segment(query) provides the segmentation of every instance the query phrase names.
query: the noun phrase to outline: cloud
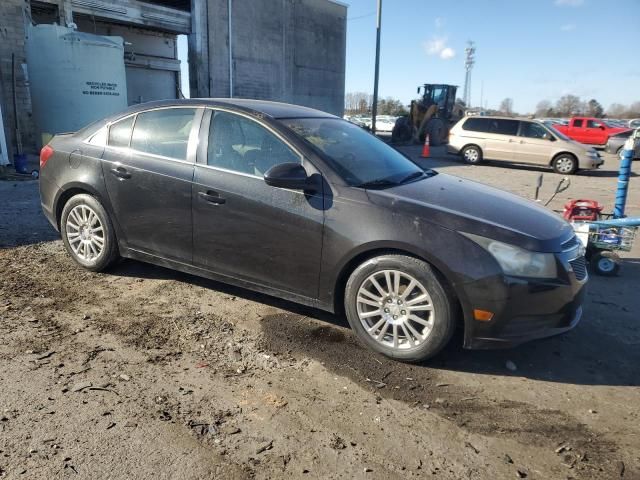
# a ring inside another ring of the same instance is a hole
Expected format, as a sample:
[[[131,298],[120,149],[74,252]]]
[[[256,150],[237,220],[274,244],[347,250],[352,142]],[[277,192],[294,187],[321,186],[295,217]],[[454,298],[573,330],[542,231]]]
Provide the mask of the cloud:
[[[561,7],[567,6],[568,7],[578,7],[583,5],[584,4],[584,0],[555,0],[555,5]]]
[[[440,17],[436,17],[435,21],[435,25],[436,29],[441,29],[444,24],[444,20]]]
[[[572,31],[576,29],[576,25],[572,23],[568,23],[570,24],[561,25],[560,30],[564,32],[568,32]]]
[[[448,47],[445,47],[440,53],[440,57],[445,60],[451,59],[451,58],[455,57],[455,52],[452,48]]]
[[[447,46],[447,37],[433,37],[433,38],[423,43],[423,47],[428,55],[432,56],[436,55],[445,60],[455,57],[455,52],[452,48]]]

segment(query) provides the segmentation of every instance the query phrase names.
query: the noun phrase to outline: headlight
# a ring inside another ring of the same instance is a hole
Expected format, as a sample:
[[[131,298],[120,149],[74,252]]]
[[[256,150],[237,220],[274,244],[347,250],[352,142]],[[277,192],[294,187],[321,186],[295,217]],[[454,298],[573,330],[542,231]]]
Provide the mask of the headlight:
[[[465,236],[484,248],[494,257],[501,267],[504,273],[508,275],[535,278],[557,278],[557,272],[556,259],[554,254],[534,252],[509,244],[472,234],[460,232]]]

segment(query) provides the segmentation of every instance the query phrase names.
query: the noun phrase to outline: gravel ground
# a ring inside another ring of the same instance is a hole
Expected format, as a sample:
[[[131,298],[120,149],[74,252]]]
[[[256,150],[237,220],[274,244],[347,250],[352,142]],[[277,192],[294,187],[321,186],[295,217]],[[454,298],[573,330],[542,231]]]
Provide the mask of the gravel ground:
[[[371,353],[359,345],[341,318],[269,297],[133,261],[124,261],[105,274],[82,271],[68,257],[58,236],[40,214],[36,181],[0,182],[0,446],[0,478],[227,478],[357,478],[368,479],[425,478],[640,479],[640,326],[638,322],[640,266],[638,246],[626,256],[620,277],[591,279],[584,319],[576,329],[565,335],[501,351],[464,351],[458,337],[439,357],[423,365],[404,365]],[[531,198],[539,169],[492,164],[470,167],[444,156],[420,161],[444,172],[475,179]],[[568,198],[587,197],[611,206],[616,182],[616,160],[609,156],[603,170],[572,177],[572,186],[549,206],[558,209]],[[632,179],[628,213],[640,215],[640,194]],[[547,171],[541,197],[548,198],[560,177]],[[420,148],[410,147],[406,152],[417,157]]]

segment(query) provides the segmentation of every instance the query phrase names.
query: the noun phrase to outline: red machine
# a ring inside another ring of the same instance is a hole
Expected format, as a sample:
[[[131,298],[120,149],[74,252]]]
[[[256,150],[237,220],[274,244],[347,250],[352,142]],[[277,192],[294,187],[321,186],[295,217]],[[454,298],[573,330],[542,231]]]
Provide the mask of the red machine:
[[[603,208],[597,201],[579,199],[577,200],[573,200],[565,204],[563,216],[567,221],[597,221]]]

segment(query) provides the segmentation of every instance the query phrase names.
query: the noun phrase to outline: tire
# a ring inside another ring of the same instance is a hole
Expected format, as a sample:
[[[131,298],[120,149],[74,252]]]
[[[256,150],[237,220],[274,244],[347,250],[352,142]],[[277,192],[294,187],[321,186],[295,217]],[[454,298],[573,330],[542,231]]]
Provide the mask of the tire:
[[[476,165],[482,162],[483,158],[482,151],[479,146],[473,145],[469,145],[462,148],[461,155],[466,164]]]
[[[362,343],[377,352],[394,359],[409,362],[423,361],[436,355],[450,340],[456,325],[456,319],[453,296],[427,262],[403,255],[388,254],[370,259],[361,264],[350,276],[345,289],[345,312],[350,325]],[[378,289],[372,279],[379,284],[382,291]],[[407,291],[414,280],[414,287]],[[372,329],[370,334],[366,329]]]
[[[427,126],[426,131],[429,132],[430,146],[441,146],[444,142],[444,137],[445,127],[444,122],[438,118],[434,118],[429,121]]]
[[[553,159],[552,166],[554,172],[564,175],[571,175],[575,173],[578,169],[578,162],[575,156],[568,154],[560,154]]]
[[[87,194],[78,194],[68,200],[63,209],[60,222],[60,230],[65,247],[73,260],[85,269],[97,272],[104,270],[113,264],[119,257],[118,247],[113,226],[106,211],[96,198]]]
[[[594,254],[590,260],[590,266],[592,271],[596,274],[602,276],[610,276],[608,277],[616,276],[619,272],[620,266],[617,256],[611,252],[603,251]]]
[[[399,144],[408,142],[411,140],[413,132],[412,131],[412,127],[409,123],[409,118],[405,116],[397,119],[395,123],[392,131],[391,142],[394,144]]]

